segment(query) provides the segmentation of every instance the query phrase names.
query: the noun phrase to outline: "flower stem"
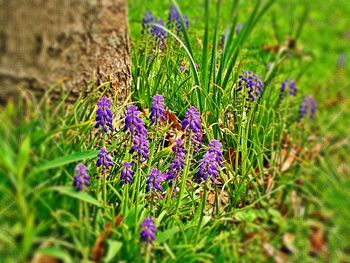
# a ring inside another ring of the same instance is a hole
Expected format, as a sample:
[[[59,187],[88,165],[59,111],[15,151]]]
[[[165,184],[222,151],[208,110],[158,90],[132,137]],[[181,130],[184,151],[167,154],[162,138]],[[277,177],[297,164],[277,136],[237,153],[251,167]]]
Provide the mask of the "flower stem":
[[[200,216],[198,225],[197,230],[197,232],[196,241],[198,241],[200,235],[202,220],[203,222],[203,213],[206,205],[207,193],[207,188],[208,188],[206,184],[204,186],[204,192],[202,197],[202,201],[200,211]]]
[[[181,202],[182,197],[185,187],[189,171],[190,165],[190,156],[192,152],[191,143],[191,132],[188,137],[187,148],[187,152],[185,162],[185,169],[183,175],[181,179],[181,184],[180,188],[176,205],[175,213],[175,217],[178,213],[178,212]]]

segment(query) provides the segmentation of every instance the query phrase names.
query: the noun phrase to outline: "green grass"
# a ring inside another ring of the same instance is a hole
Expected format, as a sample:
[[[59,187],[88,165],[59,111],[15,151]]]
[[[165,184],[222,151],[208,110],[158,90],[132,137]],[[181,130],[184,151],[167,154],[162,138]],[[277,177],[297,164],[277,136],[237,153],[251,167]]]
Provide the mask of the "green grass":
[[[102,240],[104,251],[100,257],[102,262],[131,261],[184,262],[259,262],[285,260],[301,262],[316,261],[349,261],[349,228],[347,224],[350,188],[346,158],[349,147],[349,129],[345,118],[349,115],[346,89],[349,85],[349,62],[344,69],[336,67],[339,54],[350,52],[344,40],[350,23],[345,17],[350,6],[346,1],[305,4],[301,1],[276,1],[272,6],[266,0],[255,6],[251,0],[232,7],[233,1],[223,1],[221,6],[211,1],[181,1],[178,6],[190,19],[190,30],[177,37],[167,35],[167,47],[161,51],[141,33],[140,23],[144,12],[150,10],[157,16],[166,19],[170,3],[166,1],[153,1],[129,0],[129,9],[132,43],[133,102],[147,113],[141,115],[147,126],[151,160],[143,162],[129,154],[130,138],[123,132],[123,120],[126,103],[121,105],[117,98],[112,98],[115,132],[109,136],[99,134],[94,127],[96,102],[110,88],[107,82],[98,87],[92,82],[87,88],[96,92],[84,92],[73,106],[64,101],[70,95],[63,92],[59,102],[51,102],[48,94],[38,102],[25,92],[17,104],[9,103],[0,113],[0,256],[4,262],[26,261],[40,253],[58,258],[65,262],[91,262],[96,254],[96,241]],[[180,120],[190,104],[201,110],[201,119],[204,130],[204,145],[196,155],[189,145],[185,168],[177,186],[182,188],[175,198],[168,198],[172,189],[165,184],[165,199],[160,194],[145,191],[146,175],[153,166],[166,172],[173,157],[167,133],[181,135],[181,131],[169,125],[154,126],[149,122],[148,113],[152,97],[157,92],[165,97],[167,109],[173,111]],[[198,161],[202,158],[209,140],[214,138],[220,139],[224,147],[225,164],[216,183],[196,183]],[[241,69],[251,70],[260,74],[265,84],[262,98],[253,102],[235,88]],[[315,120],[297,122],[298,106],[304,96],[310,94],[316,98],[318,107]],[[91,184],[85,191],[79,192],[72,188],[75,164],[83,161],[89,169]],[[157,226],[156,240],[151,245],[140,241],[140,224],[145,217],[153,217]],[[120,183],[121,163],[135,158],[137,168],[133,183],[127,186]],[[95,166],[98,150],[105,145],[114,160],[115,166],[106,172]],[[296,97],[287,96],[281,103],[279,97],[280,83],[287,78],[295,79],[299,90]],[[288,36],[297,39],[298,50],[277,53],[264,51],[263,45],[282,45]],[[244,23],[242,34],[229,34],[224,48],[218,42],[225,27],[233,32],[237,23]],[[321,248],[309,241],[314,238],[325,247]],[[188,67],[183,74],[177,69],[182,64]],[[314,231],[325,231],[320,239]],[[272,62],[272,70],[265,70]],[[329,16],[327,10],[335,10]]]

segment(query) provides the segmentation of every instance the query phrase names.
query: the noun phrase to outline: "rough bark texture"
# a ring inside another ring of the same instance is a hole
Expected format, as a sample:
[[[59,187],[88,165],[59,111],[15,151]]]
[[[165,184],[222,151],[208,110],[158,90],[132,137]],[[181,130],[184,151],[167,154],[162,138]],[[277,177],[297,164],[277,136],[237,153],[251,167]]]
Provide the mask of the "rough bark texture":
[[[111,79],[113,83],[113,88],[122,100],[128,95],[131,81],[129,43],[126,4],[124,0],[0,0],[0,101],[4,101],[18,91],[18,87],[28,88],[37,94],[41,94],[53,83],[61,83],[74,94],[78,94],[87,82],[96,79],[101,82]]]

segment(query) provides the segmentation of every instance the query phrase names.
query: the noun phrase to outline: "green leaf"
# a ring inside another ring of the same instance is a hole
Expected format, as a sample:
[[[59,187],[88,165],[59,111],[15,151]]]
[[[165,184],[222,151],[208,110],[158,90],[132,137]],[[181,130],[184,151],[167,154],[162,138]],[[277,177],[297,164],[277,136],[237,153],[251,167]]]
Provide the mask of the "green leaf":
[[[17,164],[17,174],[18,178],[22,178],[24,172],[29,160],[30,152],[30,144],[31,146],[30,138],[31,137],[27,136],[21,145],[19,152]]]
[[[63,156],[53,160],[48,161],[38,167],[34,172],[35,173],[36,173],[40,172],[59,167],[63,166],[67,164],[87,159],[90,159],[96,157],[98,152],[97,150],[93,150],[89,151],[79,152],[68,155]]]
[[[60,192],[60,193],[74,198],[83,201],[87,202],[91,204],[99,207],[101,206],[99,202],[94,198],[87,193],[82,191],[78,191],[71,187],[65,186],[58,186],[56,187],[52,187],[49,189],[56,191]]]
[[[45,247],[39,249],[38,252],[44,255],[51,256],[58,259],[62,260],[65,263],[69,263],[73,262],[68,253],[67,253],[59,248],[55,247]]]
[[[246,210],[248,211],[238,211],[235,215],[236,220],[240,222],[253,222],[257,217],[256,213],[255,212],[251,210]]]
[[[111,261],[118,253],[122,246],[122,242],[111,240],[109,240],[107,241],[108,245],[108,249],[105,259],[104,257],[104,262],[111,262]]]
[[[157,236],[156,241],[160,243],[164,242],[171,238],[180,230],[178,226],[176,226],[174,227],[166,230],[157,234]]]

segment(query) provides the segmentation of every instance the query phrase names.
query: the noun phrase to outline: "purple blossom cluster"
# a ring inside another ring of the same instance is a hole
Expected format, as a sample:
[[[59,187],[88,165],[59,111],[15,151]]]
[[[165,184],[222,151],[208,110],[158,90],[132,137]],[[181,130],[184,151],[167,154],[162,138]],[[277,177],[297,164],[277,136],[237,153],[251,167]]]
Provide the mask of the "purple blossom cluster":
[[[299,121],[303,118],[309,114],[309,118],[312,120],[314,118],[316,109],[316,103],[314,99],[310,96],[309,96],[305,98],[304,97],[303,104],[302,102],[299,106],[299,114],[298,121]]]
[[[287,92],[292,96],[296,96],[297,90],[296,83],[295,81],[285,80],[287,81],[283,81],[281,86],[280,93],[280,98],[283,99],[284,97],[286,92]]]
[[[240,23],[238,25],[237,23],[236,30],[236,34],[238,35],[241,31],[243,29],[243,25],[244,24]]]
[[[121,165],[123,166],[121,170],[121,174],[120,179],[123,184],[128,184],[132,183],[133,179],[134,171],[133,172],[132,167],[133,163],[131,162],[125,162]]]
[[[218,175],[221,167],[223,166],[222,161],[223,163],[222,156],[222,146],[220,142],[216,140],[211,140],[209,144],[209,148],[200,161],[200,164],[199,169],[197,175],[197,179],[198,183],[205,181],[206,181],[209,177],[212,182],[214,182]]]
[[[172,5],[171,7],[170,5],[170,9],[168,17],[168,21],[167,25],[169,29],[176,29],[176,33],[179,35],[182,29],[181,19],[180,14],[176,6]],[[184,29],[188,30],[189,26],[189,22],[188,17],[184,15],[183,18],[182,16],[186,28]]]
[[[113,166],[113,162],[111,158],[108,154],[107,148],[103,147],[99,150],[98,157],[98,159],[96,165],[97,167],[101,167],[100,166],[104,169],[106,169],[112,166]]]
[[[96,123],[95,128],[101,128],[101,130],[105,133],[107,133],[108,129],[113,132],[113,124],[112,126],[113,119],[113,115],[111,111],[111,104],[110,100],[106,97],[102,97],[98,102],[97,104],[96,119]]]
[[[132,155],[135,151],[139,157],[143,157],[144,159],[148,159],[149,157],[149,144],[147,138],[147,131],[144,123],[139,116],[140,114],[136,106],[132,105],[128,107],[127,106],[127,111],[125,119],[125,125],[124,130],[128,134],[132,136],[133,144],[129,152]]]
[[[150,34],[152,37],[159,45],[161,47],[165,45],[166,34],[165,30],[157,26],[157,25],[164,26],[164,22],[160,19],[156,20],[151,12],[146,12],[142,20],[142,34]]]
[[[162,188],[161,184],[166,178],[167,177],[166,174],[162,174],[158,169],[154,168],[153,167],[150,171],[150,173],[146,175],[147,180],[146,183],[146,189],[147,193],[149,191],[153,192],[157,190],[161,192],[163,191],[163,186]]]
[[[248,95],[251,101],[253,101],[260,98],[263,91],[263,83],[258,75],[250,71],[247,72],[243,70],[241,75],[239,75],[238,87],[237,91],[241,91],[245,88],[247,89]]]
[[[76,187],[78,191],[82,190],[84,185],[89,186],[90,184],[90,180],[89,176],[87,172],[87,167],[82,163],[80,163],[76,165],[75,169],[75,173],[73,181],[73,186],[75,186]]]
[[[186,134],[188,137],[191,133],[191,141],[192,145],[196,152],[198,150],[202,143],[202,128],[200,120],[200,115],[198,111],[194,106],[190,106],[185,114],[185,118],[182,122],[182,130],[186,130]]]
[[[152,24],[155,20],[154,16],[153,16],[152,12],[148,12],[150,11],[146,12],[143,18],[142,19],[142,34],[151,33],[152,25]]]
[[[157,26],[158,25],[164,27],[164,23],[163,20],[159,19],[155,21],[155,23],[156,25],[152,25],[151,34],[155,40],[159,45],[161,47],[163,47],[165,44],[166,36],[166,32],[164,29]]]
[[[153,95],[153,102],[152,102],[150,118],[152,123],[156,123],[160,121],[164,121],[166,120],[165,113],[166,115],[164,100],[163,96],[159,95],[155,95],[154,97]]]
[[[172,162],[169,167],[169,169],[167,173],[167,182],[168,180],[170,186],[172,185],[174,181],[181,172],[185,165],[185,163],[186,151],[183,140],[179,138],[175,140],[175,144],[172,148],[174,154],[174,158]]]
[[[145,218],[142,224],[141,225],[141,230],[140,234],[141,240],[145,242],[149,242],[149,243],[155,240],[155,236],[156,234],[157,228],[154,223],[154,219],[150,218]]]
[[[186,69],[186,67],[182,65],[179,66],[179,71],[182,72],[184,72]]]

